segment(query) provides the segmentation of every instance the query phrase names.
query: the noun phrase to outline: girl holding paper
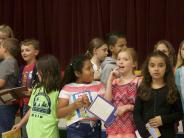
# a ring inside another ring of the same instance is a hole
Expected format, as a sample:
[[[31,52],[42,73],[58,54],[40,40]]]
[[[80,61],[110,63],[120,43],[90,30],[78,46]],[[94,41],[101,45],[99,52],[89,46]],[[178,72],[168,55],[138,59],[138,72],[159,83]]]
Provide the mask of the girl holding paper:
[[[90,59],[85,56],[81,55],[77,57],[67,66],[67,67],[64,74],[62,85],[63,88],[60,92],[58,105],[57,110],[57,115],[59,118],[64,117],[66,118],[67,126],[67,138],[99,138],[100,125],[99,122],[96,117],[88,113],[86,109],[98,94],[102,95],[105,91],[104,86],[101,82],[97,81],[93,81],[94,73]]]
[[[161,134],[160,138],[175,138],[176,136],[175,127],[175,123],[179,121],[182,117],[182,109],[180,97],[174,81],[174,76],[171,64],[168,57],[166,55],[159,51],[155,51],[148,57],[144,64],[142,74],[143,72],[143,78],[138,90],[138,94],[135,105],[134,110],[134,120],[137,128],[140,134],[143,138],[152,138],[154,134],[147,132],[150,130],[149,128],[154,128],[155,130],[159,130],[160,132],[157,131],[156,135],[154,138],[159,136],[157,134]],[[146,128],[146,126],[151,126],[148,128]]]
[[[126,48],[119,53],[117,57],[117,64],[118,68],[114,69],[111,73],[108,79],[107,84],[107,88],[105,96],[108,100],[112,102],[113,104],[117,109],[116,114],[117,116],[115,122],[110,126],[108,126],[106,130],[108,135],[108,138],[136,138],[135,131],[135,127],[133,119],[133,111],[135,103],[135,99],[136,97],[138,84],[140,80],[140,77],[136,77],[133,73],[137,66],[137,62],[136,53],[134,49],[132,48]]]

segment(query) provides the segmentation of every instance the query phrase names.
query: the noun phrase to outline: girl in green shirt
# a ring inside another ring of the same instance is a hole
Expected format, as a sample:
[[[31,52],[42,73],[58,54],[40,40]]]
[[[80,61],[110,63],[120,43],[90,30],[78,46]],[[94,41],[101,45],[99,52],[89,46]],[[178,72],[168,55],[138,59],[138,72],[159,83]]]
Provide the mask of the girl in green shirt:
[[[33,90],[32,93],[29,103],[30,109],[18,124],[14,125],[12,129],[15,130],[20,129],[24,123],[28,121],[26,128],[27,129],[28,137],[33,138],[59,138],[58,124],[58,120],[56,114],[56,108],[58,96],[60,88],[61,80],[60,70],[59,63],[55,57],[51,55],[49,55],[43,57],[39,59],[36,66],[37,66],[39,82]]]

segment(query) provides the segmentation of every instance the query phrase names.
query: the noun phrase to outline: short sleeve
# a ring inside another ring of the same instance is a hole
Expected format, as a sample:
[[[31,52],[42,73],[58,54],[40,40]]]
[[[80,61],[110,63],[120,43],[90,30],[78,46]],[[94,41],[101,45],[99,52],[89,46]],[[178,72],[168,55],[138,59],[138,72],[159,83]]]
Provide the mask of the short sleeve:
[[[99,86],[98,84],[99,89],[97,93],[102,96],[106,95],[105,94],[105,87],[103,83],[99,82]]]
[[[36,89],[35,87],[32,91],[32,92],[28,105],[31,107],[33,107],[33,101],[36,94]]]
[[[59,98],[68,99],[70,98],[70,95],[67,93],[68,92],[62,89],[59,94]]]
[[[7,79],[9,75],[14,74],[14,64],[10,62],[4,61],[3,60],[0,64],[0,79],[5,80]]]

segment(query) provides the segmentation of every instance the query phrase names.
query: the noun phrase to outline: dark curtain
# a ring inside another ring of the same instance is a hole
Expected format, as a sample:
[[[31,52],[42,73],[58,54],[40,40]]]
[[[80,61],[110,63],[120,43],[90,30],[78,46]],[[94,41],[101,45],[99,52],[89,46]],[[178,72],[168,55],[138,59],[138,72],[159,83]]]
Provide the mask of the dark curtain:
[[[20,40],[27,38],[35,38],[39,40],[41,45],[41,55],[46,54],[54,54],[59,60],[63,68],[69,63],[71,58],[78,54],[85,52],[88,46],[88,42],[94,37],[104,37],[105,34],[111,31],[121,31],[127,35],[128,45],[135,48],[137,50],[140,64],[144,61],[148,53],[153,50],[153,47],[156,42],[161,39],[166,39],[170,41],[177,51],[180,41],[184,39],[184,31],[183,27],[184,23],[184,0],[0,0],[0,24],[9,24],[13,29],[16,37]]]

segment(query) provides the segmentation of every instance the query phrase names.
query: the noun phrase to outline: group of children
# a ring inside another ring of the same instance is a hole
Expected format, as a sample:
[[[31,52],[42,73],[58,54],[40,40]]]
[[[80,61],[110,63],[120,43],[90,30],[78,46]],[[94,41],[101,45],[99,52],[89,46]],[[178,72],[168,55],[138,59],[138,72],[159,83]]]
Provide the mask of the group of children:
[[[135,132],[137,129],[142,138],[154,137],[149,133],[147,125],[159,130],[162,138],[172,138],[176,137],[176,130],[177,122],[183,119],[184,99],[184,88],[182,84],[184,77],[184,42],[182,42],[179,49],[177,62],[174,54],[174,50],[171,44],[165,40],[159,41],[155,46],[153,53],[150,54],[143,65],[142,74],[138,76],[134,73],[138,67],[138,63],[136,53],[133,48],[128,48],[126,38],[124,35],[118,32],[108,34],[104,40],[101,38],[94,38],[89,43],[89,48],[85,54],[78,56],[69,63],[65,70],[64,76],[61,79],[60,67],[57,59],[51,55],[44,56],[36,60],[39,50],[39,43],[35,40],[25,40],[20,43],[21,55],[26,64],[25,66],[20,68],[18,74],[18,66],[15,57],[18,52],[18,41],[7,33],[6,37],[1,37],[1,34],[9,31],[1,31],[7,29],[7,26],[0,27],[0,56],[2,60],[0,64],[0,89],[9,88],[19,86],[27,86],[28,91],[24,92],[26,96],[18,101],[4,103],[0,102],[0,133],[10,130],[16,130],[22,128],[22,137],[37,138],[59,138],[58,123],[58,118],[68,118],[72,116],[77,109],[87,109],[96,96],[100,95],[110,102],[116,109],[116,118],[112,124],[106,127],[107,138],[136,138]],[[101,136],[101,121],[94,115],[88,113],[77,121],[67,126],[67,138],[97,138]],[[22,120],[14,125],[15,114],[19,106]],[[79,98],[73,100],[73,95],[80,94]],[[87,94],[92,95],[92,100],[87,95]]]

